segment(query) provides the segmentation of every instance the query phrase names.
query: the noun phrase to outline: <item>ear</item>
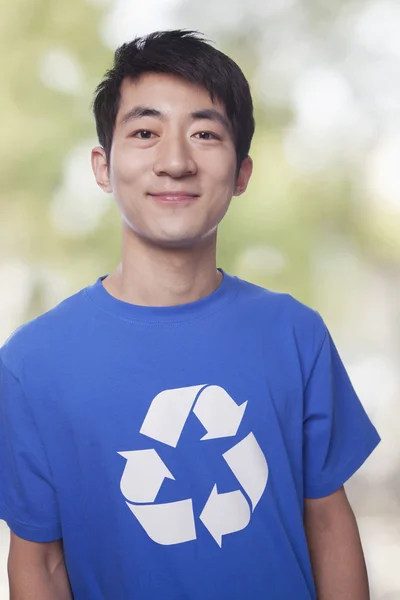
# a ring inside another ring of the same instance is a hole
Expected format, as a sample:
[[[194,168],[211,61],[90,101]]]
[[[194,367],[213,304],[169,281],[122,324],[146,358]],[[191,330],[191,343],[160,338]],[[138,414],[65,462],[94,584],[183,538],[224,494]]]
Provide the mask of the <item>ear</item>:
[[[236,179],[236,183],[234,192],[233,196],[239,196],[243,194],[247,188],[252,172],[253,168],[253,162],[250,156],[246,156],[243,160],[240,167],[239,172]]]
[[[110,182],[108,165],[105,152],[103,148],[99,146],[92,149],[91,157],[92,169],[97,183],[102,190],[107,193],[112,193],[112,190]]]

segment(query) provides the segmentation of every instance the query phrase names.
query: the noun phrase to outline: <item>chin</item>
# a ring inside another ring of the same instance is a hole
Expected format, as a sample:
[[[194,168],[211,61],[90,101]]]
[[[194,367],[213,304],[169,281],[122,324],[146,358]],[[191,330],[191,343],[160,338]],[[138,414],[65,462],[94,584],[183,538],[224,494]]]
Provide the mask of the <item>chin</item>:
[[[182,249],[199,247],[211,239],[212,233],[206,234],[199,232],[189,234],[187,231],[184,233],[178,233],[160,236],[149,237],[147,241],[161,248],[172,249]]]
[[[173,238],[166,239],[152,240],[153,244],[161,248],[170,249],[187,249],[196,247],[201,245],[201,239],[195,238],[185,238],[177,238],[171,239]]]

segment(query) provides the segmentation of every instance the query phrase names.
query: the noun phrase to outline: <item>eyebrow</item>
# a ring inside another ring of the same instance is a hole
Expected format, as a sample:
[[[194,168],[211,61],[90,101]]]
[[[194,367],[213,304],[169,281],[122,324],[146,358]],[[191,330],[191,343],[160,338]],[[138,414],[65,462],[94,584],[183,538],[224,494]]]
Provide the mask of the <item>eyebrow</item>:
[[[209,120],[217,122],[221,124],[227,131],[231,131],[231,126],[228,119],[224,115],[218,111],[214,109],[202,109],[191,113],[190,116],[193,120]]]
[[[163,116],[161,112],[155,109],[149,107],[141,106],[136,106],[128,111],[121,119],[121,124],[125,124],[135,119],[145,117],[153,117],[163,119]]]
[[[126,124],[131,121],[139,118],[148,117],[158,118],[162,121],[166,119],[166,115],[156,109],[146,106],[139,105],[131,109],[122,117],[121,122],[122,125]],[[222,113],[214,109],[200,109],[189,114],[192,121],[199,120],[209,120],[217,122],[223,126],[227,131],[231,132],[231,127],[229,121]]]

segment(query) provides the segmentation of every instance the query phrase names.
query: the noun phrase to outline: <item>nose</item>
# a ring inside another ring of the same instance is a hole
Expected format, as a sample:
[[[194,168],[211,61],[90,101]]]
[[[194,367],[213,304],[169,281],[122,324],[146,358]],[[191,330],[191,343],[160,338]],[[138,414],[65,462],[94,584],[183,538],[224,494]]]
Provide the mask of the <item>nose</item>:
[[[167,175],[173,178],[180,178],[186,176],[195,174],[197,171],[197,166],[193,157],[188,143],[186,139],[182,139],[179,135],[166,138],[158,144],[158,150],[154,166],[154,171],[158,176]]]

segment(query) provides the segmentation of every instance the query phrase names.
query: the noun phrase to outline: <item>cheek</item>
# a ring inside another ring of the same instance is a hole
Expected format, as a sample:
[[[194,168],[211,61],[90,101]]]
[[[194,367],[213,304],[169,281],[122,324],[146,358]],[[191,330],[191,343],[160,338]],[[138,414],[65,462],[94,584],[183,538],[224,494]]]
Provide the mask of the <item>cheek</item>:
[[[143,186],[143,181],[149,170],[149,166],[145,162],[145,157],[131,151],[127,151],[121,152],[115,151],[111,159],[111,168],[110,177],[112,188],[115,194],[121,197],[135,190],[139,191]]]
[[[227,169],[215,168],[214,165],[214,169],[211,175],[213,176],[210,179],[211,194],[220,196],[221,201],[225,201],[228,196],[230,199],[234,192],[235,184],[235,171],[234,166]]]
[[[202,170],[219,189],[224,188],[233,190],[235,184],[236,166],[236,155],[232,152],[228,151],[216,156],[207,157],[207,159],[203,164],[199,165]]]

